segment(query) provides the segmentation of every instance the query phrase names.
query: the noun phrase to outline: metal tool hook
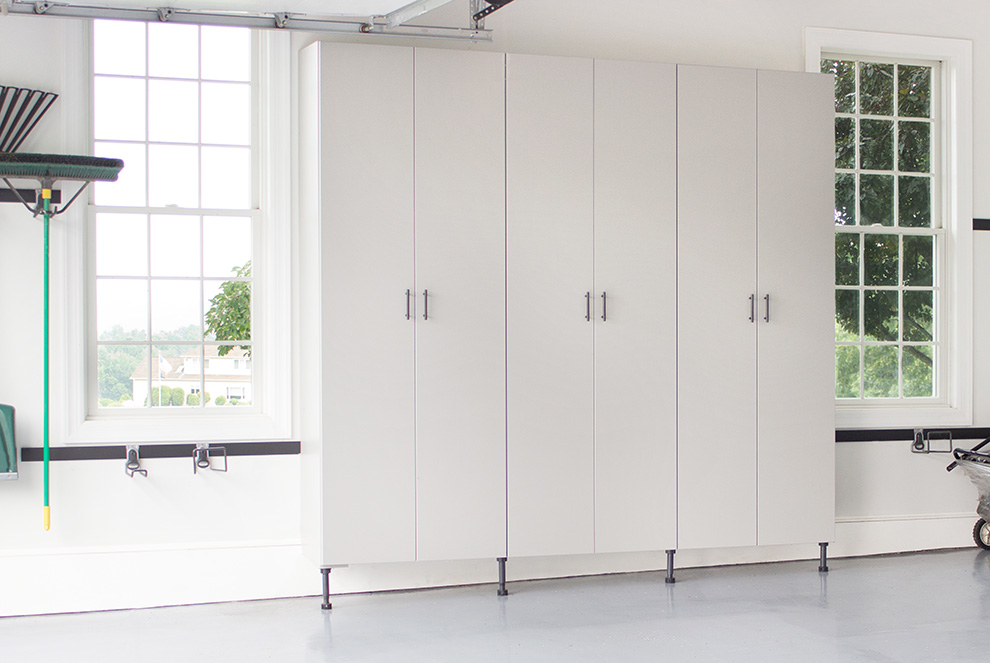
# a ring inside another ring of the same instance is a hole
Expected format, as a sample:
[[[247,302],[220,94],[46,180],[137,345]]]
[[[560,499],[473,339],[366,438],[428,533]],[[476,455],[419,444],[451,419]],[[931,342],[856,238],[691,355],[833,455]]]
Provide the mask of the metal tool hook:
[[[194,475],[201,469],[209,469],[213,471],[224,472],[228,472],[226,448],[221,446],[210,446],[209,443],[198,443],[192,454]],[[211,456],[220,456],[223,460],[222,466],[218,468],[212,466]]]
[[[148,471],[140,467],[140,462],[139,449],[137,445],[128,445],[126,449],[126,454],[125,471],[132,479],[136,473],[148,477]]]

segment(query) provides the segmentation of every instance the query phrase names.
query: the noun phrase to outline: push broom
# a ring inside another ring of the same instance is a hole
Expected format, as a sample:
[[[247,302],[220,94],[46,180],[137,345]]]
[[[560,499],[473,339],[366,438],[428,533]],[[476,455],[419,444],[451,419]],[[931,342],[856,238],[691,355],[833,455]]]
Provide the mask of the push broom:
[[[4,98],[11,88],[0,87],[0,120],[4,126],[0,126],[0,178],[12,193],[15,199],[23,204],[34,217],[43,215],[44,261],[44,391],[43,433],[44,497],[43,513],[45,530],[50,530],[50,487],[49,372],[49,293],[50,227],[52,217],[65,212],[93,181],[116,181],[123,164],[122,160],[87,156],[14,153],[34,124],[25,130],[21,121],[15,121],[13,126],[7,123],[12,115],[22,119],[27,113],[17,113],[10,107],[3,113]],[[57,209],[52,206],[52,190],[56,181],[73,181],[82,183],[69,202]],[[11,183],[10,179],[28,179],[39,183],[40,197],[33,206],[26,200],[24,194]],[[7,135],[16,135],[16,143],[5,145]],[[35,124],[40,116],[30,112]],[[41,114],[51,105],[50,100]],[[52,93],[38,93],[46,96]]]

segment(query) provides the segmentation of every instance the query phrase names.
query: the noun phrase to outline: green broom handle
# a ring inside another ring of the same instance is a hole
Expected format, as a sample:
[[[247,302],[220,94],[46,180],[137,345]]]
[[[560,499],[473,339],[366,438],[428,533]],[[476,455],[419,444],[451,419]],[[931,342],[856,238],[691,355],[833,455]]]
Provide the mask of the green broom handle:
[[[50,210],[51,189],[43,187],[42,191],[44,218],[44,411],[43,415],[44,489],[44,505],[43,509],[44,527],[46,531],[50,529],[49,476],[50,454],[49,425],[49,248],[49,236],[51,215]]]

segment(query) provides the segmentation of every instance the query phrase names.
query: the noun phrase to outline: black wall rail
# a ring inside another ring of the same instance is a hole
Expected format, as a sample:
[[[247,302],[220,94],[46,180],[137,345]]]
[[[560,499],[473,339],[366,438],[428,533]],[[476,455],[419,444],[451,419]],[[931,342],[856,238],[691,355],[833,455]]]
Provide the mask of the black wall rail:
[[[210,445],[214,447],[225,447],[227,457],[240,456],[261,456],[300,455],[300,441],[278,441],[276,442],[220,442]],[[51,447],[50,454],[50,461],[119,460],[127,460],[127,445],[111,445],[107,446],[89,446]],[[142,445],[129,445],[140,447],[140,456],[142,460],[161,458],[191,458],[197,448],[196,443],[168,444],[147,443]],[[43,447],[22,447],[21,452],[21,462],[39,462],[43,460]]]
[[[916,431],[921,431],[925,439],[931,434],[941,435],[950,434],[952,440],[980,440],[990,437],[990,428],[968,427],[961,427],[957,428],[933,428],[911,429],[878,429],[836,430],[835,437],[836,442],[890,441],[915,441]]]
[[[37,191],[33,189],[16,189],[25,203],[32,204],[37,204]],[[20,201],[10,189],[0,189],[0,203],[16,203]],[[61,204],[61,190],[54,189],[52,192],[51,204]]]

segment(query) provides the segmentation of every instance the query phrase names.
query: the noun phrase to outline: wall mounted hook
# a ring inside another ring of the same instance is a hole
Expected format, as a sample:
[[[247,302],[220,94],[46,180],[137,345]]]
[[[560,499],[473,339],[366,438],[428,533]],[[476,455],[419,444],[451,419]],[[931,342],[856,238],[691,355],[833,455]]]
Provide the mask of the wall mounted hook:
[[[126,454],[125,471],[132,479],[136,473],[148,477],[148,471],[140,467],[140,462],[139,447],[136,445],[128,445],[126,448]]]
[[[226,448],[221,446],[210,446],[209,443],[198,443],[192,454],[194,474],[198,473],[199,469],[208,469],[221,472],[228,472],[227,461]],[[213,467],[211,458],[216,456],[222,457],[223,462],[221,467]]]

